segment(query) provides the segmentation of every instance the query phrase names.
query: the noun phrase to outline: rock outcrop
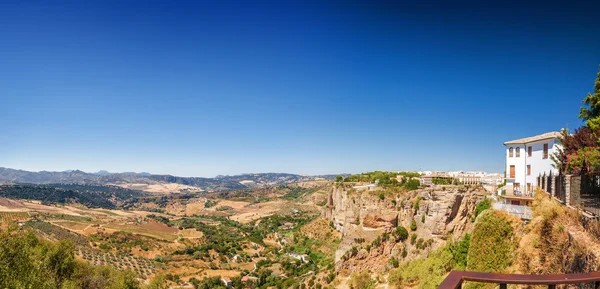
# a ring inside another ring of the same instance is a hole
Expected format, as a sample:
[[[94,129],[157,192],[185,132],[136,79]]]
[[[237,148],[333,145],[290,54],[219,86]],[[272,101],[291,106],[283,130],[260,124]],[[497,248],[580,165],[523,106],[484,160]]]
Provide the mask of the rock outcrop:
[[[339,186],[333,188],[329,200],[329,205],[323,211],[324,216],[333,222],[336,229],[342,233],[342,240],[336,254],[337,269],[350,271],[367,270],[374,272],[384,272],[391,256],[403,261],[407,261],[423,256],[427,256],[429,252],[445,244],[449,238],[457,239],[473,229],[472,220],[476,205],[486,196],[486,191],[481,188],[470,188],[462,186],[442,186],[423,189],[397,194],[387,192],[382,195],[382,190],[359,191]],[[398,226],[404,226],[416,241],[396,242],[390,235]],[[414,220],[416,228],[413,232],[410,228]],[[379,237],[380,241],[376,246],[371,244]],[[406,251],[406,257],[402,257],[402,251]]]

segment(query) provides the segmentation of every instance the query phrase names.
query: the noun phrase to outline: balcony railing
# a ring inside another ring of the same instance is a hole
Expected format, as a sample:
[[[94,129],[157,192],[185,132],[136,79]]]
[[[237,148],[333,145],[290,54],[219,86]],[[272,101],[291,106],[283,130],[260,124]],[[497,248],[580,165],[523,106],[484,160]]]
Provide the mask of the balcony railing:
[[[549,289],[553,289],[560,284],[572,284],[589,283],[593,284],[596,289],[600,288],[600,271],[588,273],[566,274],[540,275],[512,274],[484,273],[480,272],[455,271],[454,269],[438,287],[438,289],[460,289],[464,281],[500,284],[500,289],[506,289],[508,284],[535,285],[547,285]]]
[[[506,212],[512,215],[520,218],[526,220],[531,220],[532,216],[532,212],[531,207],[525,206],[506,204],[498,202],[493,204],[493,209],[497,210],[501,210]]]

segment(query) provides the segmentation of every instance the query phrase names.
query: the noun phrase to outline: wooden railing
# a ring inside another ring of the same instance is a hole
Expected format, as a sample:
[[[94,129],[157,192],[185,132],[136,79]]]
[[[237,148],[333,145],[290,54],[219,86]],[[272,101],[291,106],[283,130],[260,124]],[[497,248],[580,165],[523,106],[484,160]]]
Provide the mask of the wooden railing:
[[[503,274],[460,271],[454,270],[446,278],[438,287],[438,289],[461,289],[463,281],[469,281],[478,282],[499,284],[501,289],[506,289],[508,284],[537,285],[547,285],[549,289],[554,289],[559,284],[593,283],[595,289],[600,289],[600,271],[588,273],[566,274],[538,275],[512,274]]]

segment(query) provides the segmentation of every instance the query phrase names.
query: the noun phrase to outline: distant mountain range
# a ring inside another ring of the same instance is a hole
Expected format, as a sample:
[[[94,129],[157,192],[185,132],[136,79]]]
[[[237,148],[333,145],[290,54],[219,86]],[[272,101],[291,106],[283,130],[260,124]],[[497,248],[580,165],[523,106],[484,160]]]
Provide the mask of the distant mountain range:
[[[13,183],[46,184],[54,184],[58,183],[69,184],[101,185],[114,184],[141,184],[174,183],[197,187],[206,190],[217,190],[238,189],[303,181],[308,181],[322,178],[330,180],[335,178],[336,175],[328,175],[306,176],[284,173],[264,173],[246,174],[231,176],[218,176],[214,178],[192,177],[181,177],[170,175],[160,175],[145,173],[136,173],[132,172],[118,173],[112,173],[105,171],[101,171],[94,173],[89,173],[78,170],[72,170],[59,172],[47,171],[34,172],[0,167],[0,182]]]

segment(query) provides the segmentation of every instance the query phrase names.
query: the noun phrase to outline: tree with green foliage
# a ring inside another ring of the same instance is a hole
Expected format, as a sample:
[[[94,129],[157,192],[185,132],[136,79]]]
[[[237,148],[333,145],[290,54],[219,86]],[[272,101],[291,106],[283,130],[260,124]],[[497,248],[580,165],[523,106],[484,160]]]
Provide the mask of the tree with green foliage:
[[[140,287],[135,275],[132,271],[118,271],[110,267],[102,266],[93,266],[75,260],[73,243],[69,241],[52,242],[38,238],[34,233],[28,230],[20,232],[16,226],[12,225],[6,230],[0,230],[0,277],[0,288],[79,288],[100,289],[104,288],[113,289],[135,289]]]
[[[452,253],[453,259],[455,262],[455,270],[465,270],[467,266],[468,252],[470,245],[471,234],[465,234],[464,238],[458,242],[451,244],[449,247],[450,252]]]
[[[476,217],[483,212],[483,211],[491,208],[491,204],[489,200],[490,199],[484,198],[483,200],[476,205],[475,216]]]
[[[396,237],[396,241],[400,241],[401,242],[405,241],[408,237],[408,232],[406,228],[402,226],[398,226],[394,232],[393,231],[393,235]]]
[[[416,231],[417,229],[417,224],[415,220],[413,219],[410,226],[411,231]]]
[[[600,168],[593,165],[588,167],[587,163],[591,162],[600,163],[600,158],[597,152],[600,147],[600,143],[597,138],[600,136],[600,71],[595,81],[594,88],[594,93],[589,93],[583,100],[584,106],[581,107],[579,117],[584,121],[585,126],[578,128],[571,134],[568,130],[563,129],[559,138],[562,148],[556,151],[551,157],[555,164],[561,173],[579,175],[589,170],[600,170]]]
[[[600,130],[600,72],[598,72],[597,77],[595,81],[594,88],[594,94],[590,93],[584,98],[583,103],[587,106],[581,107],[579,116],[592,131]]]

